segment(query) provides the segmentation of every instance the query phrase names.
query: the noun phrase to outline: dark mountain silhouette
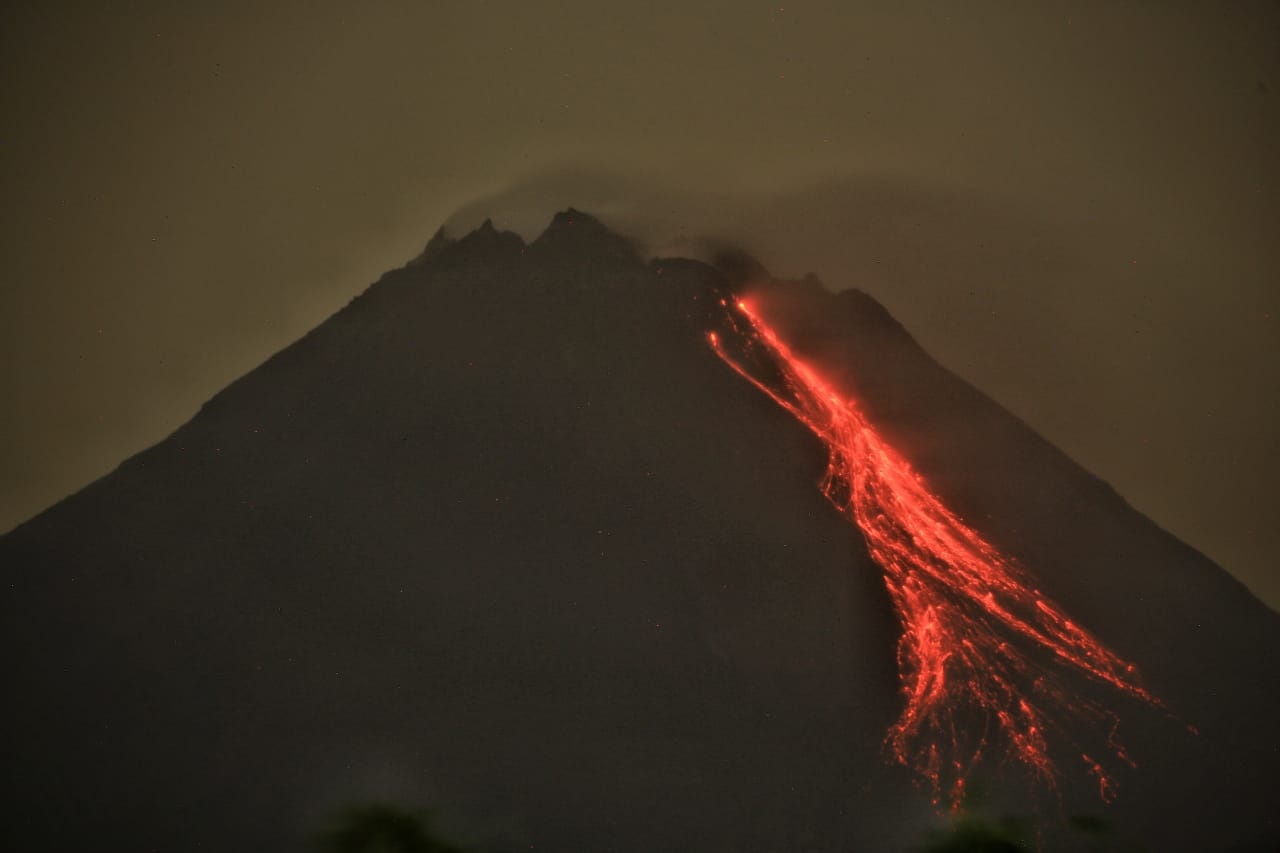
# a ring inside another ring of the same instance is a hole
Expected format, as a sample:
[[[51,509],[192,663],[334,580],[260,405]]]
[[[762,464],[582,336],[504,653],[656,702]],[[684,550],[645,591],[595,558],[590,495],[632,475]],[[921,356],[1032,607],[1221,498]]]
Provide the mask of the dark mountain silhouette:
[[[1171,712],[1108,696],[1137,769],[1119,774],[1119,799],[1103,806],[1089,777],[1064,767],[1060,805],[1034,793],[1017,767],[993,760],[981,769],[995,807],[1048,817],[1090,811],[1152,850],[1204,850],[1280,839],[1275,720],[1280,719],[1280,620],[1217,566],[1161,530],[998,405],[935,363],[873,298],[853,290],[832,296],[815,281],[773,282],[742,257],[714,266],[678,258],[650,261],[590,216],[566,211],[531,245],[489,223],[456,241],[438,232],[418,259],[386,275],[321,326],[212,398],[188,424],[98,481],[0,539],[6,672],[3,847],[26,850],[300,850],[334,806],[377,798],[432,805],[454,835],[489,850],[900,850],[920,840],[937,815],[908,769],[887,762],[881,742],[899,710],[895,614],[859,535],[818,493],[824,449],[800,424],[719,362],[705,342],[723,294],[749,286],[800,350],[857,394],[871,417],[952,507],[1037,574],[1047,594],[1141,670]]]

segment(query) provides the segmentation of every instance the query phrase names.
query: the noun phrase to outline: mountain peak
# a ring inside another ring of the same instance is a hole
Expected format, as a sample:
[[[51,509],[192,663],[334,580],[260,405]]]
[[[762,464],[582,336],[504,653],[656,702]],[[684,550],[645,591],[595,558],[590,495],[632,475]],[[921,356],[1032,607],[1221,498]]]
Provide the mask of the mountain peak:
[[[606,255],[617,258],[639,260],[638,252],[632,242],[614,232],[593,216],[571,207],[557,213],[544,231],[531,246],[541,252],[570,252],[594,255]]]
[[[479,227],[457,240],[444,247],[450,256],[457,254],[469,256],[500,256],[511,253],[523,253],[527,247],[523,240],[517,233],[496,228],[492,220],[487,218]]]
[[[1081,626],[1020,597],[1013,619],[1044,612],[1058,637],[1087,629],[1139,664],[1173,711],[1125,700],[1126,744],[1143,765],[1126,776],[1115,831],[1158,849],[1219,849],[1275,829],[1274,720],[1280,713],[1280,621],[1202,556],[1169,537],[1005,410],[937,363],[867,294],[775,280],[750,256],[641,262],[632,244],[586,213],[565,209],[532,245],[487,221],[455,240],[439,229],[412,269],[395,271],[310,333],[235,382],[168,438],[1,539],[0,642],[7,651],[3,792],[10,807],[3,833],[15,850],[302,849],[293,815],[309,815],[320,801],[368,795],[370,772],[404,790],[433,790],[471,827],[511,812],[529,817],[503,846],[634,851],[684,848],[694,836],[720,847],[740,846],[745,826],[763,849],[903,849],[937,811],[908,773],[886,761],[886,727],[901,709],[903,673],[893,671],[904,628],[892,597],[900,571],[876,562],[864,529],[816,486],[834,459],[817,424],[841,424],[868,447],[897,451],[920,475],[903,494],[939,528],[961,537],[939,500],[1020,564]],[[780,348],[744,334],[746,313],[721,301],[737,286],[787,345],[852,402],[813,424],[792,416]],[[1064,757],[1113,728],[1096,672],[1078,676],[1084,718],[1069,709],[1043,741]],[[995,807],[1012,814],[1052,806],[1016,765],[986,761]],[[966,571],[930,573],[940,603],[964,626],[978,606]],[[1097,777],[1075,763],[1061,778],[1059,805],[1087,810],[1097,797]],[[1047,699],[1038,676],[995,659],[1014,678],[1000,698]],[[1073,847],[1065,827],[1044,823],[1046,847]],[[45,813],[57,802],[78,804],[50,822]],[[1068,660],[1031,648],[1027,662]],[[681,778],[679,809],[665,784]],[[1196,802],[1171,818],[1169,803]],[[1182,717],[1205,733],[1190,740]]]

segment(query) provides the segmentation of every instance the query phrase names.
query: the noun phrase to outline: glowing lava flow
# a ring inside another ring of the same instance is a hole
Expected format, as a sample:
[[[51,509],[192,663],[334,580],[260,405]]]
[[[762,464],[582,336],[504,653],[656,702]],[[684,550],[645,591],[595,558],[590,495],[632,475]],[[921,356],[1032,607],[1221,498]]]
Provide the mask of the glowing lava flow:
[[[880,567],[903,629],[897,653],[906,706],[885,738],[891,757],[927,778],[936,800],[945,792],[953,807],[963,798],[965,780],[989,746],[1002,748],[1052,788],[1057,784],[1047,733],[1055,728],[1061,740],[1075,744],[1079,731],[1104,732],[1107,750],[1132,765],[1112,736],[1115,716],[1069,689],[1072,672],[1161,707],[1161,703],[1137,682],[1136,670],[1042,596],[1021,566],[992,546],[934,496],[906,460],[881,438],[854,401],[843,397],[798,357],[746,303],[738,302],[741,318],[729,317],[745,358],[734,359],[714,332],[709,337],[714,350],[730,366],[801,421],[827,445],[829,460],[822,488],[834,505],[862,531],[869,553]],[[1074,750],[1098,782],[1103,800],[1112,799],[1113,781],[1098,761],[1076,745]],[[775,378],[767,383],[744,366],[748,358],[759,363],[761,356]]]

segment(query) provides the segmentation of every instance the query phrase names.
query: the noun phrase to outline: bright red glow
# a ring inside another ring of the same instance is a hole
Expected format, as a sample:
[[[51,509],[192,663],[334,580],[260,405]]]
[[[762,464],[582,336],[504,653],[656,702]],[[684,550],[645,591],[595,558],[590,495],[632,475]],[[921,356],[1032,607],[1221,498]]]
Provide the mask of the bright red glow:
[[[1078,745],[1082,732],[1102,735],[1101,747],[1128,764],[1133,764],[1114,738],[1115,716],[1071,689],[1071,678],[1079,675],[1161,707],[1161,703],[1138,683],[1135,667],[1114,653],[1045,598],[1023,566],[1000,552],[941,502],[911,465],[881,437],[857,406],[798,357],[748,303],[739,301],[729,320],[742,354],[731,356],[715,332],[708,337],[718,356],[810,429],[827,446],[829,462],[821,487],[828,498],[862,532],[869,553],[883,571],[885,584],[902,626],[897,655],[905,706],[885,738],[890,757],[920,774],[930,784],[936,801],[945,796],[954,807],[962,800],[966,778],[990,750],[1016,760],[1050,788],[1056,787],[1058,772],[1050,753],[1050,742],[1070,744],[1108,802],[1114,795],[1114,782],[1105,768]],[[758,369],[761,358],[772,367]],[[772,374],[768,382],[756,373]]]

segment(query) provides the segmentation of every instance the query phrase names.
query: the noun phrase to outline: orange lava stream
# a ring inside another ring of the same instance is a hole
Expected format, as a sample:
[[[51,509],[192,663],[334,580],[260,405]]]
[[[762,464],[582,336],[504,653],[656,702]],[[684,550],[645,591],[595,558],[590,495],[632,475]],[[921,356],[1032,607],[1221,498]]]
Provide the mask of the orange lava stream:
[[[1115,785],[1108,771],[1076,743],[1080,730],[1104,734],[1106,751],[1133,765],[1114,738],[1115,715],[1069,689],[1070,677],[1077,674],[1163,708],[1162,703],[1138,683],[1136,670],[1046,599],[1020,564],[1000,552],[944,505],[907,461],[881,438],[854,401],[846,398],[801,360],[746,302],[739,302],[730,320],[744,353],[756,362],[763,355],[778,376],[768,384],[729,354],[715,332],[708,336],[715,352],[730,366],[807,426],[826,446],[830,457],[822,486],[825,496],[862,531],[869,553],[883,571],[887,589],[903,628],[897,652],[905,706],[886,736],[886,748],[892,759],[916,771],[930,784],[935,802],[945,795],[954,808],[963,800],[965,780],[991,747],[1025,766],[1039,781],[1056,790],[1057,774],[1049,743],[1067,742],[1097,782],[1103,800],[1112,800]]]

